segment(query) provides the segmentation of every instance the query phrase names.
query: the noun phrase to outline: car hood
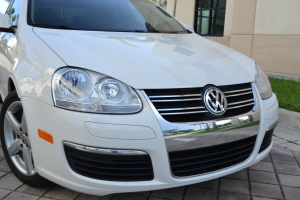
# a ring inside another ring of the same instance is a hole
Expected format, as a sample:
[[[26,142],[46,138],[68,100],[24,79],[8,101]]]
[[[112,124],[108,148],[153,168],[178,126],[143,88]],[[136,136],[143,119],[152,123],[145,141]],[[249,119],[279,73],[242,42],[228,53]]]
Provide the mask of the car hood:
[[[255,78],[255,62],[247,57],[229,48],[194,34],[169,34],[147,33],[128,33],[85,31],[63,30],[39,28],[34,28],[34,32],[69,66],[77,67],[92,70],[117,79],[137,89],[202,87],[206,85],[211,84],[218,86],[236,84],[240,83],[253,82]]]

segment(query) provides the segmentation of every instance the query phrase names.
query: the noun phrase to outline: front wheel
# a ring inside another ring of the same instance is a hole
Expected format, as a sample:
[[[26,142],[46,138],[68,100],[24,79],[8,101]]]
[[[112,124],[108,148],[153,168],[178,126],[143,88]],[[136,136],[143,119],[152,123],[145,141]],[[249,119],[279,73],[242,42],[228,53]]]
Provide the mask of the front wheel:
[[[12,171],[18,179],[27,184],[33,186],[44,185],[48,183],[48,181],[39,175],[35,169],[34,162],[32,157],[32,153],[30,139],[30,133],[28,132],[27,125],[21,101],[18,96],[15,91],[10,93],[4,102],[1,110],[0,121],[0,132],[1,142],[4,154],[7,162]]]

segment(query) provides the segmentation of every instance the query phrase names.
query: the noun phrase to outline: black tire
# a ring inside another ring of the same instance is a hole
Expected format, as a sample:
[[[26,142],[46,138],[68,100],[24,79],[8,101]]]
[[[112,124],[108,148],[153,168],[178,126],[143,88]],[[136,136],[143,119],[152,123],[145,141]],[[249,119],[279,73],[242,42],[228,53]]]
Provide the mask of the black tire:
[[[31,186],[39,186],[46,185],[50,183],[49,181],[42,177],[37,173],[33,175],[26,175],[19,170],[15,165],[12,160],[8,152],[7,146],[5,141],[6,137],[4,132],[5,130],[4,124],[5,118],[7,111],[12,104],[17,102],[21,102],[16,92],[12,91],[7,97],[4,102],[1,110],[0,119],[0,133],[1,143],[6,160],[10,168],[17,178],[24,183]],[[14,118],[19,118],[17,119],[21,118],[17,116],[18,115],[20,116],[20,113],[16,113],[16,117]],[[17,112],[23,112],[23,110],[21,106],[21,110]],[[30,133],[27,134],[30,135]],[[21,115],[22,116],[23,113]]]

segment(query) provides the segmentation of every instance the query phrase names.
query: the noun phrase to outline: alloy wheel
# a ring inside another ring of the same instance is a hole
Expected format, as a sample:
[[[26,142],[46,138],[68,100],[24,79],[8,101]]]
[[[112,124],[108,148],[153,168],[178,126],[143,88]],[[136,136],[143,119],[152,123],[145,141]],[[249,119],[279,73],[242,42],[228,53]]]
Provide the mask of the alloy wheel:
[[[19,171],[23,174],[27,176],[32,176],[37,173],[34,164],[32,157],[32,153],[26,120],[23,111],[22,105],[20,101],[14,101],[8,108],[5,114],[4,125],[4,135],[5,143],[7,150],[12,162]]]

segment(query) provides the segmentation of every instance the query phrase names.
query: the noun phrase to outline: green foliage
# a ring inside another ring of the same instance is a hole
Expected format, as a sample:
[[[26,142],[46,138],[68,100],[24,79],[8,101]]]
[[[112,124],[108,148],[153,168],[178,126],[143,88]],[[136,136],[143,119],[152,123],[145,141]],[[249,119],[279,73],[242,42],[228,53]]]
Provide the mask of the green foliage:
[[[300,80],[296,81],[297,80],[280,79],[272,77],[268,77],[271,83],[273,91],[277,96],[279,102],[279,106],[282,108],[293,111],[300,112]]]

